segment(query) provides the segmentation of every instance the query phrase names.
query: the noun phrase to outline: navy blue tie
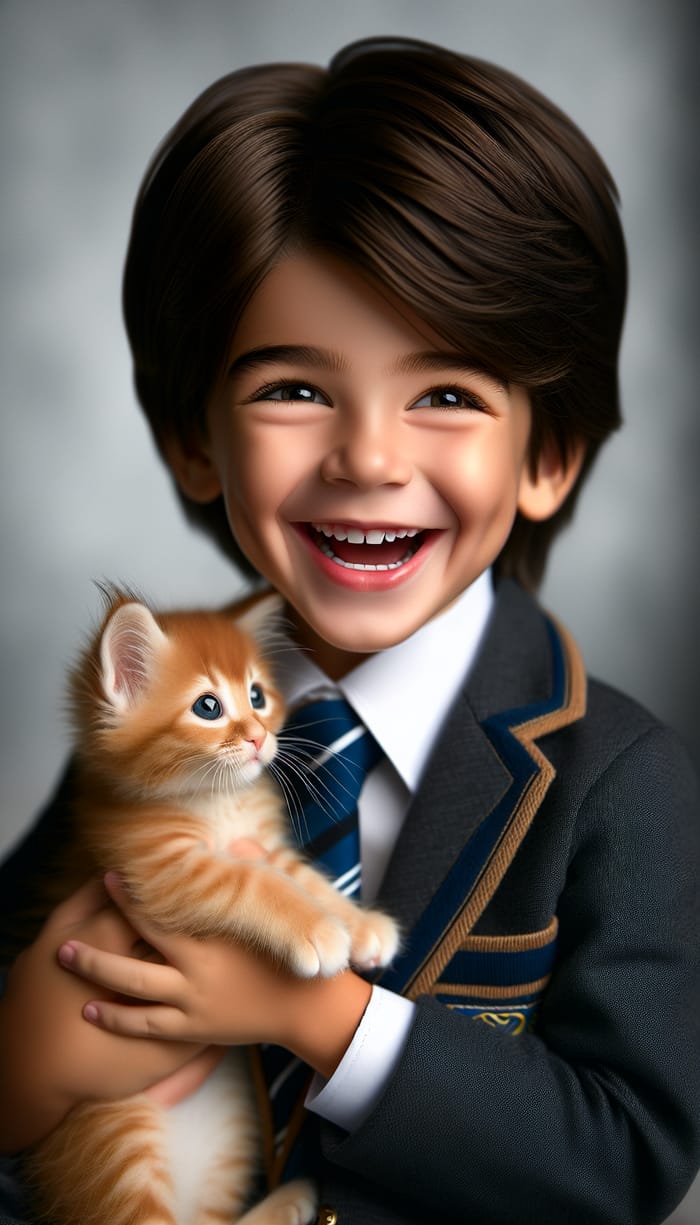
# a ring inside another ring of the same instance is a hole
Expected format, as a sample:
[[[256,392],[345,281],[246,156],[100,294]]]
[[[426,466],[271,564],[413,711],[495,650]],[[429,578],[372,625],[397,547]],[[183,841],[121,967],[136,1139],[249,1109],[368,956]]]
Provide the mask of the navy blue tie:
[[[326,872],[345,895],[358,897],[361,889],[360,847],[357,806],[360,792],[367,774],[380,759],[381,750],[347,701],[341,697],[319,700],[302,707],[289,718],[282,732],[274,769],[285,795],[297,839],[305,854]]]
[[[325,871],[340,892],[357,900],[361,889],[360,843],[357,804],[366,775],[381,758],[381,749],[344,698],[322,698],[301,707],[290,716],[281,733],[273,771],[284,793],[297,840],[308,858]],[[268,1101],[268,1131],[275,1135],[268,1137],[266,1160],[270,1182],[297,1174],[305,1161],[300,1144],[289,1161],[294,1133],[298,1131],[303,1115],[301,1105],[311,1074],[307,1066],[278,1046],[260,1047],[261,1066],[257,1074],[264,1077]]]

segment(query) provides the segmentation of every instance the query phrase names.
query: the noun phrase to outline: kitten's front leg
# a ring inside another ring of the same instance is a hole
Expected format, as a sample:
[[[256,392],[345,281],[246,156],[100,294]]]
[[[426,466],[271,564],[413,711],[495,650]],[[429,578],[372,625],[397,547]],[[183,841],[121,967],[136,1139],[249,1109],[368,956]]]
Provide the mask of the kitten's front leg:
[[[338,908],[333,910],[270,860],[239,860],[225,853],[212,851],[190,835],[180,835],[164,844],[155,837],[140,834],[137,846],[130,844],[128,862],[122,852],[117,868],[127,887],[152,921],[167,928],[200,937],[229,935],[262,948],[280,958],[295,974],[303,977],[332,976],[348,965],[351,939]]]
[[[296,1180],[277,1187],[273,1192],[238,1221],[238,1225],[309,1225],[315,1217],[318,1197],[314,1185],[308,1180]]]
[[[400,932],[394,920],[379,910],[366,908],[344,896],[322,872],[301,858],[298,852],[292,848],[282,847],[268,855],[268,862],[287,874],[312,897],[318,900],[328,914],[332,914],[342,922],[350,937],[350,963],[357,968],[365,970],[388,965],[397,953],[400,942]]]

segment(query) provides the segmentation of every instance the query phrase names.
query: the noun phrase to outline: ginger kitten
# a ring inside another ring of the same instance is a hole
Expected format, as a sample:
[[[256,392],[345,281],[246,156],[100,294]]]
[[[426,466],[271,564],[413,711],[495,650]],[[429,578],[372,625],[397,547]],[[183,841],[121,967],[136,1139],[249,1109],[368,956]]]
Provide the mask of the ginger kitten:
[[[267,769],[275,756],[285,708],[255,634],[262,638],[279,601],[266,596],[235,619],[231,611],[156,613],[129,595],[110,588],[104,622],[72,675],[71,690],[76,739],[77,776],[75,865],[78,876],[115,869],[147,916],[161,926],[201,937],[226,936],[259,945],[300,976],[332,975],[351,963],[361,969],[388,963],[399,940],[394,922],[377,911],[365,910],[341,895],[292,845],[289,816]],[[260,1130],[245,1052],[233,1048],[198,1091],[169,1111],[142,1094],[118,1101],[78,1105],[30,1157],[30,1176],[40,1204],[56,1225],[218,1225],[238,1220],[248,1225],[305,1225],[316,1208],[313,1186],[301,1180],[281,1186],[242,1217],[260,1162]],[[269,854],[263,862],[233,857],[230,844],[240,837],[257,839]]]

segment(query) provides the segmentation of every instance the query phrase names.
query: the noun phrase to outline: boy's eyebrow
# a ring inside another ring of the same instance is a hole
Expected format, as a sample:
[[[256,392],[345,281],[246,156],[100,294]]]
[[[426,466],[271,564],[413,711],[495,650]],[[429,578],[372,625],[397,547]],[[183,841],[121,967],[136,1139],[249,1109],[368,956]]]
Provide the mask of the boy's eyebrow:
[[[261,365],[299,363],[309,365],[335,373],[341,372],[348,366],[342,355],[336,352],[312,346],[288,345],[274,345],[255,348],[243,353],[236,358],[229,369],[229,376],[252,370]]]
[[[230,376],[248,372],[261,365],[288,364],[304,364],[335,373],[340,373],[347,369],[347,362],[341,353],[319,347],[302,345],[272,345],[254,348],[239,355],[228,370]],[[388,374],[407,374],[429,372],[442,369],[488,378],[504,391],[509,391],[507,382],[481,365],[470,360],[468,356],[455,351],[443,350],[427,350],[405,354],[389,370]]]
[[[445,369],[486,378],[492,381],[504,392],[508,391],[507,381],[465,355],[455,351],[439,350],[428,350],[407,354],[398,360],[392,372],[403,374],[419,373]]]

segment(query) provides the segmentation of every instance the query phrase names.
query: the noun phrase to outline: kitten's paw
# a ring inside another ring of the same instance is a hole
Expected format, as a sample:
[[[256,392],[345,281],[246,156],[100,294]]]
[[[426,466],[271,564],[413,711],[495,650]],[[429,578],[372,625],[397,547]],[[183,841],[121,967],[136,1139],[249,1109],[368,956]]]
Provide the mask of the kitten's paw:
[[[297,1180],[277,1187],[273,1192],[240,1219],[238,1225],[309,1225],[315,1218],[318,1200],[317,1192],[314,1184],[307,1180]]]
[[[358,969],[366,970],[385,966],[389,964],[398,950],[400,941],[399,930],[394,920],[378,911],[363,911],[359,910],[357,921],[351,925],[351,938],[350,963]]]
[[[331,977],[348,966],[350,954],[350,936],[345,926],[335,917],[325,916],[320,918],[305,932],[306,938],[297,942],[291,950],[291,969],[301,977]]]
[[[279,1225],[309,1225],[315,1218],[318,1201],[317,1191],[314,1184],[308,1180],[297,1180],[279,1189],[286,1195],[280,1195],[279,1217],[275,1216],[275,1225],[279,1220]]]

